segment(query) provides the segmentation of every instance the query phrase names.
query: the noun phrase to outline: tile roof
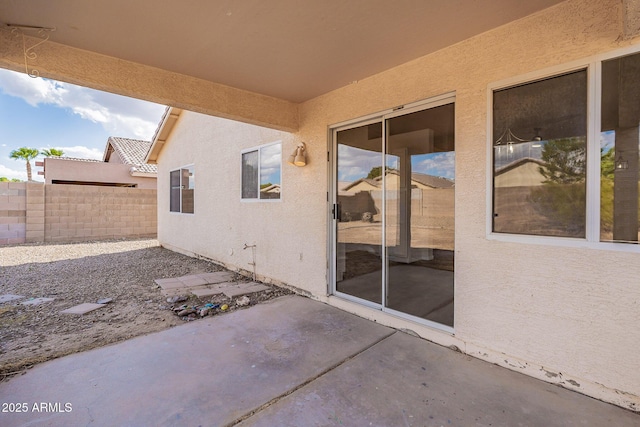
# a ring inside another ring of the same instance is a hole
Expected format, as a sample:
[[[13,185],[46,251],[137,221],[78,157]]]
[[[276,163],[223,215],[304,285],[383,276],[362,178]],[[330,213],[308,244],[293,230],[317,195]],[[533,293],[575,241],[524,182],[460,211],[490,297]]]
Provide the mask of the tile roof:
[[[157,165],[145,164],[145,158],[152,144],[150,141],[146,141],[119,137],[108,137],[107,145],[104,156],[104,161],[109,161],[110,152],[109,147],[113,147],[113,151],[117,152],[124,163],[134,166],[135,172],[148,173],[157,173]]]

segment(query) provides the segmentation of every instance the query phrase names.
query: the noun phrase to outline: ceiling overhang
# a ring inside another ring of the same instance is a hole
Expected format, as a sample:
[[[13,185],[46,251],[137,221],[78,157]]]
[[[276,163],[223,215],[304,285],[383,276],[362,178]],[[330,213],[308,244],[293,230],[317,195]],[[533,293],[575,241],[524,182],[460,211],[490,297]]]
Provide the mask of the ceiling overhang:
[[[561,2],[557,0],[531,0],[524,2],[509,0],[395,0],[330,0],[301,2],[297,0],[236,0],[232,1],[112,0],[108,2],[88,2],[76,0],[0,0],[0,67],[21,71],[25,70],[22,41],[6,28],[6,24],[54,28],[49,41],[37,47],[36,65],[42,76],[205,113],[294,132],[298,127],[298,104],[532,14]],[[27,37],[36,36],[27,29],[23,32]]]

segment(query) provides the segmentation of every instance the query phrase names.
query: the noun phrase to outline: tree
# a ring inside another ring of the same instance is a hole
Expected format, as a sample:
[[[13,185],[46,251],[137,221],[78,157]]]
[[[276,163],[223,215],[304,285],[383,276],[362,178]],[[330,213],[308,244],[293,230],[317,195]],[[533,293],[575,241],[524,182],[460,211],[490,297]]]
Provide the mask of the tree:
[[[584,182],[586,175],[586,143],[584,137],[575,137],[571,138],[563,138],[548,141],[545,145],[542,152],[542,160],[545,164],[545,167],[540,167],[539,172],[546,178],[545,183],[566,184],[570,184]]]
[[[38,156],[39,152],[36,148],[21,147],[19,149],[11,151],[10,158],[16,160],[21,159],[26,161],[27,177],[28,181],[32,181],[32,176],[30,160],[32,160]]]
[[[64,154],[63,150],[55,149],[57,148],[52,148],[48,149],[43,149],[40,153],[46,157],[60,157],[64,155]]]
[[[368,174],[366,178],[367,179],[374,179],[382,175],[382,167],[380,166],[376,166],[378,167],[373,167]],[[385,165],[385,171],[389,172],[387,171],[398,170]]]

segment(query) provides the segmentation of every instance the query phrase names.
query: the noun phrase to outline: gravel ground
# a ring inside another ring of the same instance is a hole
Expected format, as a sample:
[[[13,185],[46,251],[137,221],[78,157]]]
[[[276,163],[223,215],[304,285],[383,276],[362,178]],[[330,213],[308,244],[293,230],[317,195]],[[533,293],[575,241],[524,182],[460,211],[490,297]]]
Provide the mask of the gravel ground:
[[[37,363],[145,334],[162,330],[193,319],[178,317],[153,280],[223,270],[220,266],[204,260],[195,259],[161,248],[156,240],[120,240],[71,244],[24,245],[0,247],[0,295],[7,294],[21,295],[27,298],[22,300],[0,303],[0,381],[22,372]],[[103,298],[113,298],[112,302],[99,309],[84,315],[61,314],[60,311],[82,303],[94,303]],[[227,303],[231,308],[224,313],[239,309],[233,301],[222,296],[200,300],[192,295],[189,300],[178,303],[201,307],[206,303]],[[250,296],[251,305],[289,293],[287,290],[270,285],[270,289]],[[55,300],[35,306],[21,305],[24,300],[39,297],[55,298]],[[235,281],[249,281],[246,277],[235,275]],[[217,309],[212,315],[223,314]]]

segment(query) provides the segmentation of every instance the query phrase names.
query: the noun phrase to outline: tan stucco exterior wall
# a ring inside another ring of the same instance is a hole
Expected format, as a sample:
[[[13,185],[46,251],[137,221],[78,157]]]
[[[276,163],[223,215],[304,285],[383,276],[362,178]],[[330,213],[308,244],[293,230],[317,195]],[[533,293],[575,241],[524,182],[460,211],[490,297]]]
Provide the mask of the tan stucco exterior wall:
[[[303,218],[311,215],[303,205],[305,200],[310,201],[318,196],[305,193],[300,187],[309,185],[311,165],[300,169],[282,162],[282,200],[263,202],[241,200],[241,150],[281,140],[285,159],[295,149],[294,136],[288,133],[185,111],[181,116],[159,158],[158,198],[159,214],[159,241],[169,247],[207,257],[232,267],[252,271],[252,250],[243,250],[244,244],[256,246],[256,270],[263,280],[275,279],[279,281],[294,284],[305,283],[307,277],[324,277],[325,244],[313,229],[305,230],[298,219],[291,221],[292,216]],[[169,213],[169,171],[189,165],[195,165],[194,214]],[[319,191],[324,191],[325,185],[318,184]]]
[[[640,340],[640,253],[601,248],[520,243],[487,238],[487,112],[489,83],[640,43],[640,39],[623,39],[622,3],[617,0],[573,0],[306,102],[300,108],[300,131],[294,135],[184,112],[159,157],[158,195],[159,207],[159,240],[168,247],[214,259],[233,267],[250,270],[251,250],[242,250],[243,244],[256,244],[256,269],[260,277],[293,285],[326,302],[394,327],[411,329],[424,337],[444,345],[453,345],[466,353],[634,410],[640,410],[640,376],[637,344]],[[327,130],[330,125],[455,90],[456,96],[456,200],[455,335],[439,331],[331,297],[327,297]],[[299,140],[307,143],[309,164],[302,169],[283,164],[282,201],[274,203],[244,203],[240,201],[240,150],[282,139],[284,161]],[[196,172],[195,215],[169,214],[169,170],[194,163]]]
[[[91,162],[57,159],[52,157],[45,159],[45,184],[52,184],[52,180],[95,182],[111,183],[134,184],[141,189],[156,189],[156,177],[137,177],[130,174],[131,165],[122,163],[117,153],[113,153],[111,158],[115,160],[111,162]]]

